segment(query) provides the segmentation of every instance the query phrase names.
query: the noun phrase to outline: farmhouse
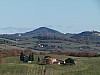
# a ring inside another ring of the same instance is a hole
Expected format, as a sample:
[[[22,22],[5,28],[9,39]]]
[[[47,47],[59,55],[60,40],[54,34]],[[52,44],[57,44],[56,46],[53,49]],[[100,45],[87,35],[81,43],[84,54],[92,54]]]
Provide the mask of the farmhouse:
[[[47,64],[65,64],[65,61],[58,59],[50,57],[46,57],[48,58],[44,58],[44,63]]]
[[[46,64],[52,64],[57,61],[55,58],[46,58],[45,61]]]

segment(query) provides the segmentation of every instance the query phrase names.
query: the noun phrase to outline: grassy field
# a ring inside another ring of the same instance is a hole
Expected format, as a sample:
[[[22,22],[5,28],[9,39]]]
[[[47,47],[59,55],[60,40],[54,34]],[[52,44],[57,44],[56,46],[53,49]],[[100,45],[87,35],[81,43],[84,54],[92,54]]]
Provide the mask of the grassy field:
[[[38,50],[46,51],[50,51],[55,50],[53,51],[61,50],[70,51],[68,50],[77,51],[90,51],[90,50],[97,53],[100,53],[100,46],[97,46],[95,43],[87,44],[78,43],[69,41],[57,40],[41,40],[34,38],[29,38],[22,40],[17,43],[16,46],[22,48],[26,48]],[[39,43],[41,44],[48,45],[45,47],[41,47],[37,44]],[[52,46],[56,46],[54,48],[50,47]],[[87,48],[88,45],[89,48]],[[62,48],[59,48],[60,47]]]
[[[21,62],[19,59],[19,57],[8,57],[3,59],[3,63],[1,64],[0,65],[0,75],[95,75],[100,75],[100,57],[89,58],[87,57],[88,58],[84,57],[70,57],[72,58],[74,59],[76,64],[75,66],[61,65],[54,64],[52,65],[38,65],[37,61],[37,57],[40,57],[41,59],[45,56],[43,55],[35,55],[35,62],[31,64]],[[68,58],[71,56],[57,55],[51,55],[49,56],[61,59],[65,59],[64,60]],[[44,71],[46,71],[46,73],[44,74]]]
[[[0,50],[8,50],[17,49],[21,50],[20,49],[22,50],[23,49],[19,47],[6,45],[2,44],[2,46],[0,43]]]

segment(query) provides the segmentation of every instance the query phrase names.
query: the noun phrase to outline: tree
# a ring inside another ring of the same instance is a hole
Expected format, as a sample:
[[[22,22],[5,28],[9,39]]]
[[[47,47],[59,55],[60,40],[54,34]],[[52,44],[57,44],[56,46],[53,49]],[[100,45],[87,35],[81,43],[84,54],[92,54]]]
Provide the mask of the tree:
[[[0,65],[2,62],[1,57],[0,59]]]
[[[29,55],[29,61],[34,61],[34,54],[33,53]]]
[[[20,60],[23,61],[24,53],[22,51],[20,55]]]
[[[29,57],[29,61],[32,61],[32,55],[30,53]]]
[[[65,60],[66,64],[75,65],[75,63],[73,59],[71,58],[69,58]]]
[[[38,56],[38,62],[40,62],[40,58]]]
[[[32,51],[32,61],[34,61],[34,53]]]
[[[44,59],[49,58],[51,58],[51,56],[45,56]]]

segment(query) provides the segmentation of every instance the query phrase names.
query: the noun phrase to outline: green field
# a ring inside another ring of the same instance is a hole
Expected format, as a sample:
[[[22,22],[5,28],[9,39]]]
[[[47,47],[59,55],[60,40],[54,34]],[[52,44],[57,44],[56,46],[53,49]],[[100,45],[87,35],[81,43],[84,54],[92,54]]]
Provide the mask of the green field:
[[[18,47],[14,46],[4,45],[0,45],[0,50],[8,50],[17,49],[22,50],[23,48]]]
[[[76,64],[75,66],[63,65],[59,65],[55,64],[51,65],[38,65],[37,61],[37,57],[39,56],[41,59],[45,56],[44,55],[35,55],[35,62],[31,64],[21,62],[19,59],[19,57],[8,57],[3,59],[3,63],[1,64],[0,65],[0,75],[95,75],[100,75],[100,57],[89,58],[87,57],[70,57],[74,59]],[[50,56],[61,59],[66,59],[71,56],[57,55],[50,55]],[[46,73],[44,74],[44,68],[46,71]]]

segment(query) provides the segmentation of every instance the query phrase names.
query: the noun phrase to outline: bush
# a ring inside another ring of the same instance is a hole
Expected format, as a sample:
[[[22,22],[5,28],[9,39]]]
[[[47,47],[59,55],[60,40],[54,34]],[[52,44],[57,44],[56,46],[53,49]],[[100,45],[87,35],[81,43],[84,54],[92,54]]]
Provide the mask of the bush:
[[[49,58],[51,58],[51,56],[45,56],[44,59]]]
[[[65,60],[65,63],[71,65],[75,65],[74,59],[70,58],[69,58]]]

